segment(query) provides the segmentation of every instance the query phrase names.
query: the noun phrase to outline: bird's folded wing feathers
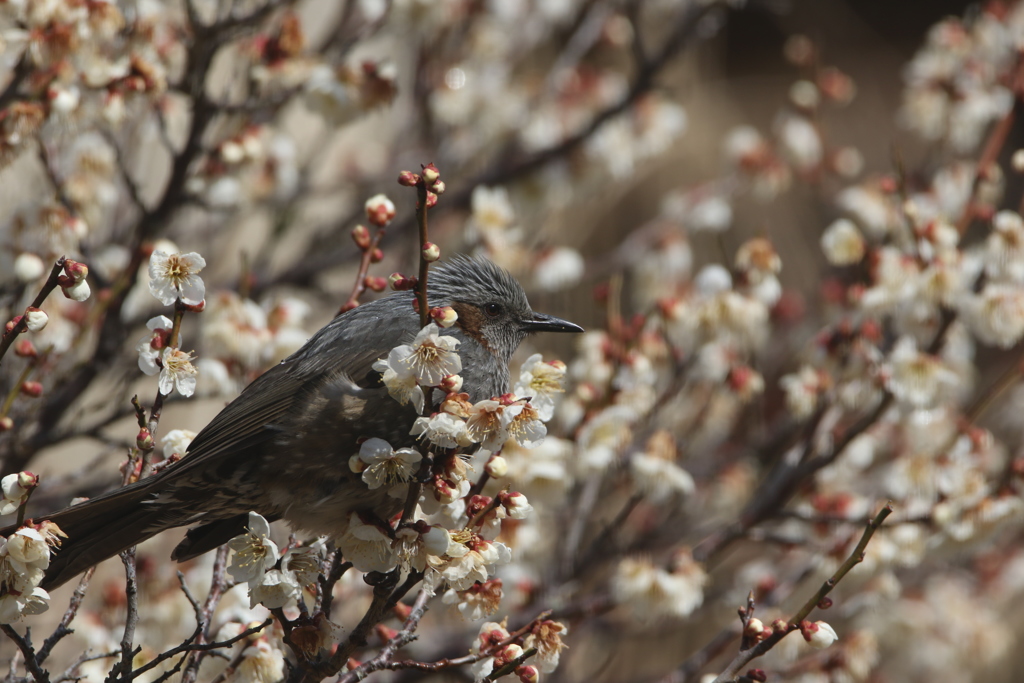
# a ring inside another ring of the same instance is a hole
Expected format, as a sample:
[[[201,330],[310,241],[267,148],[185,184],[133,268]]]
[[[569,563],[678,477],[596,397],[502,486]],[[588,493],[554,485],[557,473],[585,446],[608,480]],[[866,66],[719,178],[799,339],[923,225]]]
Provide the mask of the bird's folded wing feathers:
[[[256,379],[233,401],[224,408],[193,440],[186,456],[180,464],[165,471],[179,474],[227,453],[245,450],[274,437],[275,427],[287,417],[303,410],[311,395],[327,382],[336,382],[340,376],[349,377],[354,385],[365,386],[379,381],[379,373],[371,367],[375,361],[386,356],[395,346],[408,341],[415,330],[388,316],[378,300],[357,308],[334,319],[294,354]]]

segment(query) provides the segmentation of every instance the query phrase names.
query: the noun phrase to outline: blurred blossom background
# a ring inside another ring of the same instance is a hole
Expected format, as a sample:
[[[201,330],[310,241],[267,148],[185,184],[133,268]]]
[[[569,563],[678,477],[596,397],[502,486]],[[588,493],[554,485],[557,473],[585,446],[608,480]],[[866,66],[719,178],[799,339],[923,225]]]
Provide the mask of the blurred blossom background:
[[[417,270],[416,193],[396,178],[433,162],[445,185],[428,217],[442,260],[461,253],[490,258],[522,281],[534,309],[580,323],[586,334],[535,336],[521,346],[511,372],[548,426],[542,444],[506,442],[498,467],[485,450],[467,459],[469,484],[423,510],[423,520],[453,533],[472,525],[473,496],[517,492],[488,523],[489,540],[510,552],[470,585],[438,579],[413,643],[398,642],[418,587],[352,646],[346,675],[393,680],[483,680],[521,653],[536,648],[510,675],[525,682],[779,680],[806,682],[1016,680],[1024,583],[1024,437],[1019,416],[1024,408],[1024,125],[1024,5],[1014,1],[895,3],[878,0],[181,0],[0,0],[0,311],[8,325],[0,368],[0,450],[3,526],[55,510],[171,464],[217,411],[347,305],[386,294],[389,275]],[[178,669],[168,651],[190,640],[198,616],[175,572],[203,605],[205,642],[222,642],[269,618],[268,604],[217,573],[212,553],[178,567],[167,558],[183,532],[168,532],[138,547],[138,653],[126,659],[144,681],[305,681],[281,618],[301,615],[293,598],[271,624]],[[33,568],[11,536],[0,550],[0,660],[12,662],[7,681],[41,680],[15,640],[29,626],[37,655],[48,634],[59,633],[44,663],[52,681],[102,681],[120,659],[128,602],[120,561],[101,564],[81,599],[70,584],[43,598],[11,587]],[[328,652],[373,611],[373,592],[358,565],[336,580],[331,618],[308,625]],[[869,521],[890,501],[894,511],[869,540],[863,558],[802,624],[785,625],[851,554]],[[181,356],[163,354],[175,300],[206,305],[175,322]],[[143,446],[131,397],[150,409],[160,387],[162,412]],[[68,266],[43,303],[34,301],[61,255],[88,267]],[[198,279],[174,290],[166,276],[178,256]],[[340,561],[331,538],[312,552]],[[275,549],[296,545],[274,524]],[[66,635],[69,600],[82,602]],[[743,659],[760,642],[766,656]]]

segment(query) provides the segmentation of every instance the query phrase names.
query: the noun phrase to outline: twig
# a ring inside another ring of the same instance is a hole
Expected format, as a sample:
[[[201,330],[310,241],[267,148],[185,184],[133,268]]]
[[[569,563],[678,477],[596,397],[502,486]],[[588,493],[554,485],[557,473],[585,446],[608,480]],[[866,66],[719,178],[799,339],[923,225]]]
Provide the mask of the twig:
[[[58,279],[62,272],[66,261],[65,257],[61,256],[54,264],[46,281],[38,294],[29,306],[33,308],[40,308],[45,300],[58,284]],[[18,336],[27,330],[27,315],[23,315],[21,319],[11,330],[5,332],[0,339],[0,361]]]
[[[195,642],[196,646],[206,642],[210,636],[211,617],[226,588],[225,577],[228,553],[227,545],[218,547],[214,563],[210,590],[201,610],[197,614],[197,619],[201,628]],[[201,662],[204,656],[204,651],[196,649],[190,652],[186,659],[182,676],[182,683],[193,683],[196,679]]]
[[[866,547],[875,532],[894,509],[891,504],[886,504],[867,526],[858,543],[848,558],[803,606],[788,620],[786,630],[779,630],[753,647],[740,652],[723,672],[715,679],[714,683],[724,683],[737,680],[739,671],[745,668],[752,660],[765,654],[788,634],[797,629],[806,618],[846,575],[854,566],[863,561]]]
[[[369,246],[361,252],[360,263],[355,280],[352,291],[348,299],[339,310],[339,314],[358,304],[359,299],[366,290],[366,279],[373,255],[377,249],[385,233],[385,227],[379,227],[376,232]]]
[[[404,623],[401,631],[388,641],[378,654],[358,667],[344,674],[337,679],[337,683],[356,683],[372,672],[386,668],[397,650],[416,639],[415,632],[427,608],[427,603],[431,596],[431,592],[426,588],[421,588],[414,603],[411,611]]]
[[[76,616],[95,570],[94,566],[85,571],[73,593],[66,611],[60,622],[52,634],[45,640],[36,657],[37,662],[41,664],[46,660],[55,645],[65,636],[74,632],[68,627]]]
[[[0,628],[17,646],[21,652],[24,658],[27,671],[31,674],[36,683],[50,683],[48,672],[39,665],[33,648],[31,643],[30,632],[27,628],[24,638],[13,627],[8,624],[1,624]]]
[[[129,681],[133,678],[132,667],[133,659],[141,647],[137,651],[133,646],[133,639],[138,620],[138,598],[136,568],[136,548],[133,546],[119,554],[125,567],[126,579],[125,588],[127,611],[125,625],[121,642],[121,657],[108,674],[105,683],[112,683],[116,681]]]
[[[134,678],[154,668],[163,662],[179,654],[194,652],[207,652],[228,647],[241,640],[260,632],[273,623],[273,619],[269,617],[261,623],[251,627],[231,638],[224,641],[209,643],[202,643],[194,642],[190,639],[180,645],[162,653],[146,664],[131,672],[131,676]]]

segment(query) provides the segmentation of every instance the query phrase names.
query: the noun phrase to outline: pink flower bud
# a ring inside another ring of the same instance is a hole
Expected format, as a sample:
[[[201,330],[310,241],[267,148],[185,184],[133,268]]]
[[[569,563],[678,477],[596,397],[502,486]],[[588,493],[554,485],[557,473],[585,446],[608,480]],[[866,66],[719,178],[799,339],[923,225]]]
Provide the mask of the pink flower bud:
[[[12,418],[8,416],[2,416],[0,419],[0,432],[8,431],[14,428],[14,422]]]
[[[418,283],[418,278],[414,277],[406,277],[399,273],[394,273],[388,278],[392,289],[396,291],[406,291],[415,289]]]
[[[420,181],[420,176],[417,174],[410,171],[401,171],[398,178],[398,183],[403,186],[408,187],[415,187]]]
[[[49,318],[45,312],[37,308],[30,307],[26,309],[26,315],[27,329],[33,332],[37,332],[45,328]]]
[[[367,276],[364,281],[366,287],[375,292],[380,292],[387,288],[389,284],[389,280],[382,277],[372,276]]]
[[[448,328],[454,325],[458,319],[458,315],[453,308],[447,306],[445,307],[435,307],[430,310],[430,316],[441,328]]]
[[[18,486],[25,491],[30,491],[37,487],[39,482],[39,476],[29,471],[23,471],[18,473]]]
[[[382,261],[384,257],[383,251],[379,248],[375,248],[371,253],[371,257],[370,259],[371,263],[378,263]]]
[[[85,264],[68,259],[64,263],[64,272],[76,283],[80,282],[87,277],[89,270]]]
[[[492,455],[485,467],[485,469],[488,475],[494,478],[501,478],[507,475],[508,469],[508,464],[504,457],[497,455]]]
[[[805,621],[800,624],[801,633],[807,642],[813,647],[817,649],[824,649],[828,647],[836,641],[838,637],[834,629],[827,623],[823,621],[818,621],[811,623]]]
[[[432,185],[439,179],[440,175],[439,171],[433,163],[427,165],[422,167],[422,178],[428,185]]]
[[[436,477],[433,483],[435,491],[435,496],[440,503],[446,505],[452,503],[456,498],[456,492],[454,488],[438,476]]]
[[[743,636],[755,638],[759,636],[764,630],[763,622],[755,617],[750,619],[749,620],[744,630]]]
[[[378,194],[367,200],[365,204],[365,209],[369,222],[380,227],[386,226],[395,216],[396,211],[393,203],[384,194]]]
[[[435,206],[437,202],[438,196],[434,193],[428,191],[426,197],[426,207],[431,208]]]
[[[375,627],[375,631],[382,642],[388,642],[395,638],[399,633],[394,629],[382,624],[377,624]]]
[[[20,357],[33,358],[37,357],[37,351],[33,343],[27,339],[20,339],[15,346],[15,354]]]
[[[497,668],[498,660],[502,662],[502,666],[519,658],[524,652],[523,648],[517,644],[513,643],[506,646],[496,658],[495,664]]]
[[[8,321],[5,325],[5,331],[9,333],[21,322],[23,316],[17,316]]]
[[[423,243],[421,254],[424,260],[431,263],[437,261],[440,257],[440,248],[436,244],[429,242]]]
[[[20,388],[21,393],[33,398],[41,396],[43,392],[43,387],[41,383],[37,381],[24,381]]]
[[[767,673],[763,670],[754,668],[747,671],[746,673],[746,677],[753,681],[756,681],[760,683],[764,683],[767,679]]]
[[[454,374],[456,375],[449,375],[443,378],[439,386],[447,393],[457,393],[461,390],[463,383],[463,379],[460,375]]]
[[[442,195],[446,188],[445,182],[438,180],[430,187],[430,191],[437,195]]]
[[[365,226],[360,224],[353,228],[351,235],[353,240],[360,249],[365,250],[370,247],[372,240],[369,229]]]
[[[146,428],[141,428],[137,435],[136,442],[138,448],[145,451],[152,450],[154,446],[154,441],[150,431]]]
[[[180,306],[183,310],[196,313],[202,313],[205,309],[206,304],[206,300],[204,299],[197,304],[192,305],[183,303],[179,300],[176,305]]]
[[[537,683],[539,677],[539,673],[537,668],[531,665],[526,665],[524,666],[520,666],[515,669],[515,674],[518,676],[521,683]]]

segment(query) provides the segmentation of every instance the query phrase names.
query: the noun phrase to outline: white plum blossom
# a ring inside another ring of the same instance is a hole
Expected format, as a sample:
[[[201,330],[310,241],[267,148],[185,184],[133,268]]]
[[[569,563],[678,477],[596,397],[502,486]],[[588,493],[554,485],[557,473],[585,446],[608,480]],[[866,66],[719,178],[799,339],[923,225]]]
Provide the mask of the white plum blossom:
[[[451,336],[441,336],[437,325],[431,323],[424,327],[417,335],[412,344],[397,347],[392,353],[397,353],[395,360],[389,354],[389,362],[393,365],[396,361],[401,364],[406,364],[411,368],[419,383],[425,386],[438,386],[445,377],[458,374],[462,368],[461,360],[455,349],[459,341]]]
[[[182,396],[191,397],[195,391],[197,371],[192,363],[193,357],[191,353],[182,351],[176,348],[168,347],[162,350],[161,359],[162,368],[160,372],[158,387],[161,393],[168,396],[175,388]]]
[[[914,408],[926,408],[934,405],[940,396],[944,386],[955,386],[958,380],[956,373],[946,367],[940,358],[924,353],[919,352],[913,339],[909,337],[902,337],[896,344],[890,356],[886,369],[886,385],[898,401]]]
[[[968,326],[981,342],[1009,349],[1024,336],[1024,287],[1017,285],[990,283],[976,296],[965,296],[961,307],[961,311]]]
[[[163,447],[163,453],[165,457],[171,457],[174,453],[184,457],[192,440],[196,437],[196,433],[189,430],[179,429],[175,429],[170,431],[160,440]]]
[[[26,471],[6,475],[0,482],[2,489],[2,498],[0,498],[0,515],[7,515],[16,511],[23,505],[34,488],[38,485],[39,476]]]
[[[621,450],[628,442],[632,433],[631,425],[636,420],[636,413],[630,406],[616,405],[603,410],[587,422],[580,431],[577,441],[577,469],[584,474],[605,470],[617,459]]]
[[[543,620],[533,628],[524,640],[523,647],[528,650],[533,648],[537,649],[537,656],[531,660],[538,668],[541,673],[551,673],[558,667],[561,651],[567,646],[563,643],[563,639],[568,633],[568,627],[560,622],[549,620]]]
[[[469,437],[473,442],[480,443],[482,447],[493,452],[500,449],[508,437],[507,425],[508,421],[504,414],[506,407],[500,401],[492,399],[486,399],[473,405],[470,417],[467,422],[467,429]]]
[[[242,651],[242,660],[237,668],[234,679],[237,683],[270,683],[283,680],[285,676],[285,658],[281,650],[271,644],[265,639],[259,639]]]
[[[288,548],[281,558],[281,571],[293,577],[299,586],[305,587],[316,583],[321,570],[325,551],[325,538],[320,538],[312,544]]]
[[[258,584],[250,585],[250,609],[260,603],[269,609],[281,608],[296,602],[301,598],[302,589],[295,576],[290,573],[277,569],[270,569],[264,573]]]
[[[511,550],[502,543],[485,539],[466,530],[452,535],[452,542],[444,556],[427,556],[430,570],[424,580],[434,588],[443,582],[457,591],[467,590],[476,583],[486,581],[489,574],[489,567],[506,564],[511,561]]]
[[[173,327],[173,322],[165,316],[161,315],[150,319],[147,323],[147,329],[151,330],[152,334],[147,335],[138,342],[136,349],[139,355],[138,364],[141,371],[147,375],[153,375],[159,372],[160,368],[157,362],[165,346],[166,339]]]
[[[821,237],[821,246],[826,258],[832,265],[839,266],[853,265],[860,262],[863,258],[866,251],[866,243],[855,223],[848,218],[840,218],[829,225]]]
[[[450,335],[440,336],[438,326],[431,322],[419,332],[412,343],[395,347],[389,354],[387,360],[379,360],[373,364],[373,368],[383,374],[383,380],[389,391],[390,395],[403,404],[413,401],[418,411],[422,411],[423,403],[422,390],[416,385],[427,386],[438,386],[446,377],[458,374],[462,367],[461,360],[455,348],[459,341]]]
[[[498,579],[491,579],[481,583],[477,583],[462,591],[450,589],[443,595],[442,600],[445,604],[456,605],[459,612],[465,619],[473,621],[480,619],[495,613],[500,606],[502,597],[502,581]]]
[[[540,420],[547,422],[553,417],[555,406],[555,396],[565,391],[563,384],[567,366],[559,360],[544,362],[541,354],[533,354],[526,360],[521,369],[519,379],[513,390],[515,395],[528,398],[536,411]]]
[[[277,545],[269,538],[270,532],[269,524],[265,518],[254,512],[250,512],[245,533],[229,541],[229,546],[234,552],[228,572],[236,581],[249,583],[250,590],[260,584],[265,573],[276,564],[280,557]]]
[[[16,257],[13,267],[13,271],[18,280],[23,283],[31,283],[41,278],[45,271],[45,265],[42,259],[36,254],[29,252],[23,252]]]
[[[639,619],[652,620],[662,617],[685,618],[703,603],[703,590],[708,578],[702,567],[689,558],[672,572],[656,566],[646,559],[626,558],[619,563],[611,583],[613,597],[621,604],[626,605]]]
[[[779,381],[780,386],[785,394],[787,408],[793,417],[799,420],[805,419],[811,416],[819,404],[820,397],[831,386],[828,376],[808,365],[803,365],[798,372],[783,376]]]
[[[354,512],[350,515],[348,527],[345,533],[337,542],[346,560],[350,561],[357,570],[363,572],[388,572],[396,566],[398,558],[392,546],[392,539],[377,525],[365,522]]]
[[[695,483],[691,475],[672,461],[645,452],[636,454],[630,459],[630,470],[631,476],[637,487],[651,502],[656,504],[664,502],[678,494],[688,495],[693,493],[696,488]]]
[[[537,288],[543,291],[559,291],[576,285],[582,278],[585,265],[582,255],[576,250],[568,247],[557,247],[546,253],[541,255],[534,265],[534,280]]]
[[[418,413],[424,410],[425,396],[416,376],[409,364],[395,362],[391,359],[398,360],[399,356],[394,348],[386,361],[382,359],[373,363],[373,369],[382,373],[382,380],[389,392],[389,395],[402,405],[412,403]]]
[[[152,253],[149,264],[149,285],[151,293],[166,306],[173,305],[178,298],[186,305],[199,305],[205,297],[205,286],[198,274],[205,266],[207,262],[196,252],[170,254],[158,249]]]
[[[531,402],[521,398],[505,409],[503,417],[508,420],[507,429],[508,438],[525,448],[532,448],[542,443],[547,433],[547,429],[538,412]]]
[[[418,468],[423,455],[411,448],[393,449],[387,441],[377,438],[371,438],[361,443],[359,454],[355,457],[360,462],[352,464],[353,470],[362,473],[362,480],[371,490],[406,482],[410,480]]]
[[[455,448],[461,446],[469,446],[472,442],[467,429],[467,425],[465,421],[447,412],[440,412],[428,417],[419,417],[413,424],[410,434],[421,438],[442,448]]]

